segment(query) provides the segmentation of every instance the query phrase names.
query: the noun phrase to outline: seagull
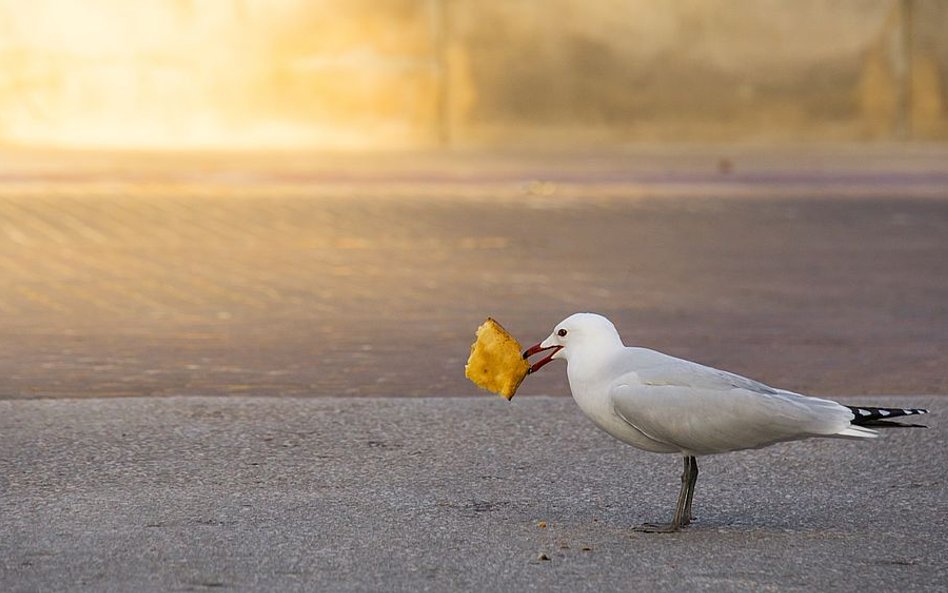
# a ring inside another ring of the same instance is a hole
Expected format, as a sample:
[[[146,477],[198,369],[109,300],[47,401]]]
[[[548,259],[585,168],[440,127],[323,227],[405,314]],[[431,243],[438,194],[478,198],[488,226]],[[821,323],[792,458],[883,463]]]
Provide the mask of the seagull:
[[[774,388],[748,378],[640,347],[626,347],[611,320],[594,313],[576,313],[559,323],[548,338],[522,352],[524,359],[545,351],[547,355],[530,366],[528,373],[534,373],[553,360],[565,359],[571,394],[581,410],[601,429],[619,440],[643,450],[658,453],[677,453],[683,456],[681,487],[673,520],[667,525],[644,524],[637,531],[664,533],[677,531],[692,522],[692,500],[698,473],[696,457],[746,449],[756,449],[777,443],[816,437],[867,439],[879,436],[871,427],[920,426],[890,422],[890,418],[928,413],[923,409],[884,408],[848,405]]]

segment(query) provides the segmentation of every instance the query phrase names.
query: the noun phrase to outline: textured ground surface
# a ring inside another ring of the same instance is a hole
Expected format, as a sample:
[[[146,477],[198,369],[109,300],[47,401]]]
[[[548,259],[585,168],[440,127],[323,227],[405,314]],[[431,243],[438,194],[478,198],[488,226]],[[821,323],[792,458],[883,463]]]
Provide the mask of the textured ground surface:
[[[229,394],[320,396],[473,395],[461,372],[476,325],[492,314],[523,342],[544,338],[556,322],[576,310],[597,310],[614,318],[626,340],[736,371],[782,387],[822,394],[948,393],[948,148],[907,146],[776,149],[637,149],[621,154],[525,155],[208,156],[0,154],[0,398]],[[532,377],[522,388],[526,394],[564,394],[563,372]]]
[[[461,374],[474,330],[487,314],[495,316],[524,342],[545,337],[554,323],[575,310],[598,310],[614,318],[627,340],[740,372],[776,385],[818,394],[948,393],[948,151],[938,147],[897,147],[772,150],[642,149],[611,155],[227,156],[2,154],[0,160],[0,590],[12,592],[239,591],[630,591],[935,591],[948,582],[945,401],[937,396],[858,400],[932,407],[928,430],[891,431],[876,442],[811,441],[703,460],[696,502],[698,526],[670,537],[632,534],[632,524],[669,518],[677,489],[678,459],[639,453],[594,430],[568,398],[517,397],[512,404],[476,391]],[[557,364],[523,384],[522,394],[566,394],[563,367]]]
[[[669,519],[677,490],[680,458],[643,453],[616,442],[590,425],[569,398],[517,397],[510,404],[494,396],[474,398],[140,398],[0,401],[0,589],[6,592],[339,591],[844,591],[943,591],[948,578],[948,523],[946,397],[861,398],[849,401],[931,407],[927,429],[890,430],[873,442],[810,441],[702,459],[695,505],[698,524],[676,535],[649,535],[630,532],[635,523]]]

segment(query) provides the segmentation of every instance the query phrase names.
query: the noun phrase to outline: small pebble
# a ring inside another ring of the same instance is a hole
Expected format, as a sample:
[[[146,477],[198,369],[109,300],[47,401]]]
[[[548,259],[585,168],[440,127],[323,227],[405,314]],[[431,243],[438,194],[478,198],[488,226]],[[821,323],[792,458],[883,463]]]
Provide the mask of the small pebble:
[[[544,521],[540,521],[537,523],[537,527],[543,529],[547,528],[547,523]]]
[[[537,557],[537,560],[544,561],[549,561],[550,559],[548,555],[544,553],[540,553]]]
[[[583,551],[590,551],[593,549],[589,546],[584,546],[580,549]]]

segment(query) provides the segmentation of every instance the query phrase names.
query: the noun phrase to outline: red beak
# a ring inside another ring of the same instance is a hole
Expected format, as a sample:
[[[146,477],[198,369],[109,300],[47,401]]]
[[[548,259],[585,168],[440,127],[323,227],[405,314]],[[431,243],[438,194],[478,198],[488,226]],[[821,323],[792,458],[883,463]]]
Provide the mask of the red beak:
[[[528,374],[532,374],[553,360],[553,356],[564,346],[557,345],[546,347],[542,347],[540,342],[523,351],[523,358],[526,359],[533,355],[546,351],[553,350],[550,354],[531,365],[528,370]]]

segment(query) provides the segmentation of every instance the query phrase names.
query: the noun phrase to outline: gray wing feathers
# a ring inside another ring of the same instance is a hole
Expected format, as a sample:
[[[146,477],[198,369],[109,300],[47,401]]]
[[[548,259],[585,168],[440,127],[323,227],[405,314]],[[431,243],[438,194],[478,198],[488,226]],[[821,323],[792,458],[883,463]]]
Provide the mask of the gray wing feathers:
[[[741,376],[681,360],[668,357],[666,361],[648,366],[614,383],[610,393],[615,411],[628,423],[651,438],[697,454],[703,454],[761,447],[777,442],[815,436],[828,436],[837,434],[849,427],[852,414],[847,408],[834,402],[778,390]]]
[[[777,394],[779,391],[764,384],[736,374],[676,358],[664,356],[664,360],[659,360],[646,367],[636,370],[636,374],[642,383],[659,386],[664,385],[685,386],[695,388],[703,388],[717,390],[740,388],[760,393]]]

